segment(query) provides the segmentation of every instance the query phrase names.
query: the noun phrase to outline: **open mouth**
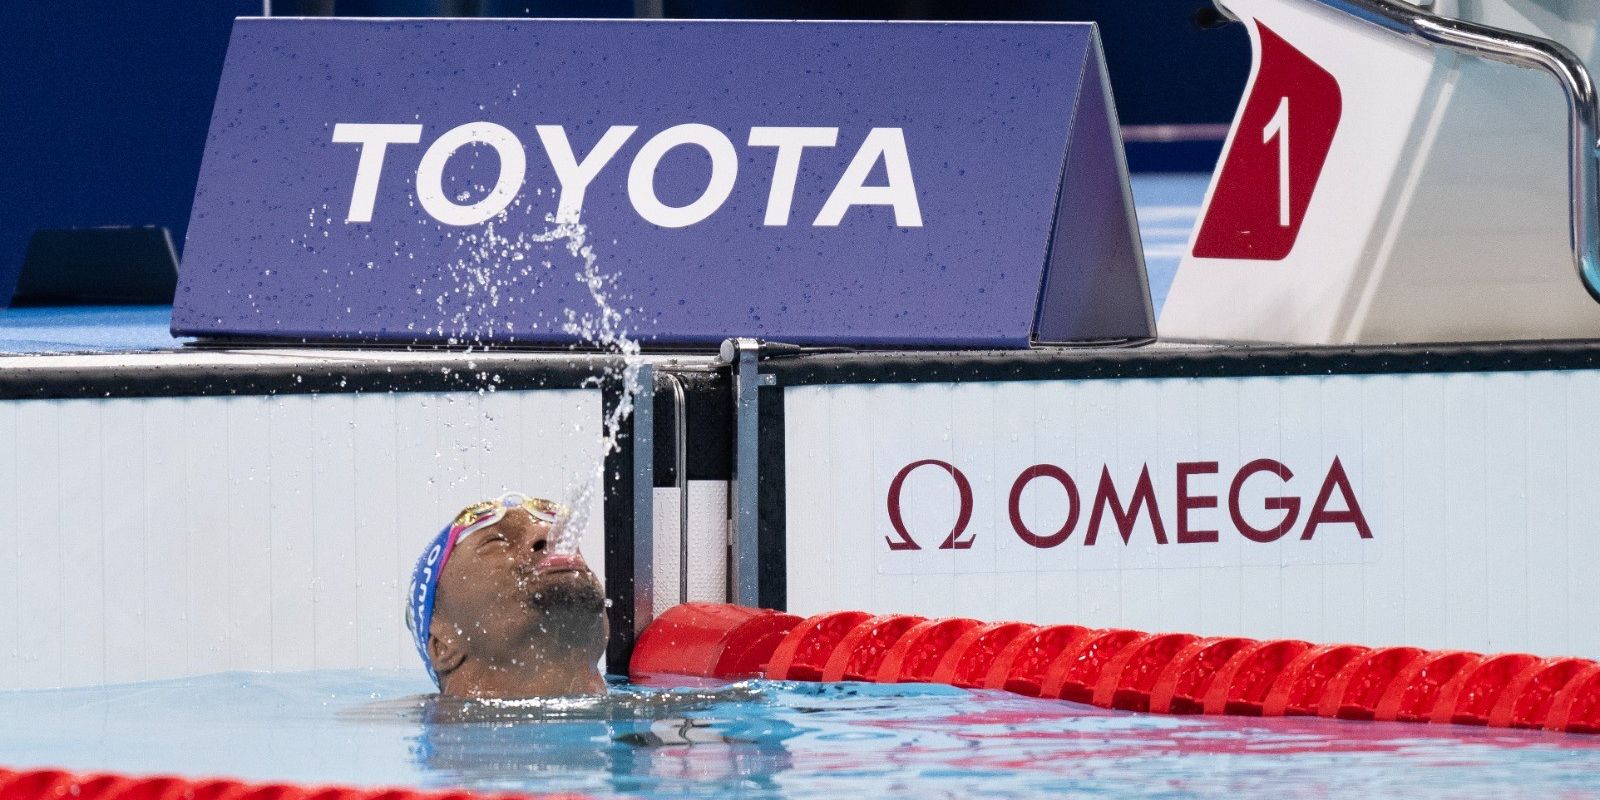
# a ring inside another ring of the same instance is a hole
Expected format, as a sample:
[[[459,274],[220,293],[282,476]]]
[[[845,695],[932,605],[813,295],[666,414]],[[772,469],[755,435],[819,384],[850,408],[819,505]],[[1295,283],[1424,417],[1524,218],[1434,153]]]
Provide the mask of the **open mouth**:
[[[552,554],[544,557],[535,568],[535,574],[545,574],[561,572],[583,572],[589,569],[581,555]]]

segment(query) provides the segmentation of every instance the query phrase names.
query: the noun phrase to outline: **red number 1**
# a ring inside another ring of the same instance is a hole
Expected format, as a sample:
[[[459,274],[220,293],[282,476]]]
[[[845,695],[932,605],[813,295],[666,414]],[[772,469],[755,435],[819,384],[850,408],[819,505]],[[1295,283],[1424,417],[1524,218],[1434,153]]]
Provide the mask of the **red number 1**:
[[[1278,223],[1280,227],[1289,227],[1291,223],[1289,196],[1290,165],[1289,156],[1290,151],[1289,138],[1289,98],[1283,97],[1273,116],[1262,130],[1262,139],[1263,145],[1275,138],[1279,141],[1278,178]]]
[[[1194,257],[1256,260],[1281,260],[1292,250],[1329,153],[1342,110],[1341,92],[1333,75],[1258,21],[1259,66],[1233,139],[1219,169],[1216,186],[1195,240]],[[1290,106],[1294,109],[1294,138],[1290,136]]]

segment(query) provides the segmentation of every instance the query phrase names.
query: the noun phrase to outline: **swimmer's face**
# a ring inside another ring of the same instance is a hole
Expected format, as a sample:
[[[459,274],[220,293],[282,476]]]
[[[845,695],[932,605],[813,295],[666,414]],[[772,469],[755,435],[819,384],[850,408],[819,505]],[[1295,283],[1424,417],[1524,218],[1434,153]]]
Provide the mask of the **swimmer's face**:
[[[520,507],[508,510],[503,519],[458,541],[440,577],[430,648],[447,693],[495,694],[531,696],[553,692],[535,690],[531,684],[560,683],[566,673],[581,668],[597,678],[596,663],[604,651],[607,634],[603,587],[580,556],[554,555],[551,526]],[[509,684],[505,690],[452,692],[449,674],[464,662],[472,662],[471,675],[489,674],[492,683]],[[517,688],[519,678],[526,686]]]

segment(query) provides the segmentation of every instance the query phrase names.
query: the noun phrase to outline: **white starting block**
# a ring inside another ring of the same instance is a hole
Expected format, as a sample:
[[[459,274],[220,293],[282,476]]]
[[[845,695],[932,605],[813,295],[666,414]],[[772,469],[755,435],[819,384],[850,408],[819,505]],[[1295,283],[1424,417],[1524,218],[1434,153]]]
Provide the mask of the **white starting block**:
[[[1164,338],[1326,344],[1600,338],[1600,226],[1595,164],[1596,102],[1589,71],[1568,46],[1595,60],[1598,5],[1541,1],[1414,5],[1392,0],[1225,0],[1225,10],[1246,24],[1256,53],[1251,79],[1159,323]]]

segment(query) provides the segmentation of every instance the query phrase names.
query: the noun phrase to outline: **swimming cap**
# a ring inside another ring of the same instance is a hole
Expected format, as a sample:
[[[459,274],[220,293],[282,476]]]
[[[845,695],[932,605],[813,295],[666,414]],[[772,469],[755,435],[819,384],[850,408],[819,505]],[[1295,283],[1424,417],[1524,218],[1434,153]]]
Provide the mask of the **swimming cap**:
[[[554,524],[567,515],[566,507],[552,501],[528,497],[520,493],[509,493],[496,500],[483,501],[466,507],[430,541],[415,565],[407,596],[406,622],[425,668],[436,687],[440,686],[440,680],[431,663],[427,648],[440,577],[455,545],[465,538],[500,521],[511,508],[524,507],[539,521]]]

